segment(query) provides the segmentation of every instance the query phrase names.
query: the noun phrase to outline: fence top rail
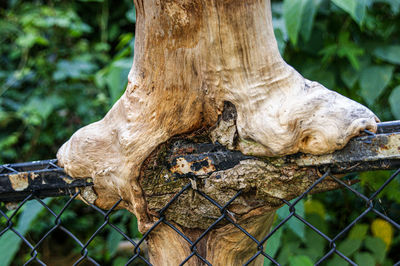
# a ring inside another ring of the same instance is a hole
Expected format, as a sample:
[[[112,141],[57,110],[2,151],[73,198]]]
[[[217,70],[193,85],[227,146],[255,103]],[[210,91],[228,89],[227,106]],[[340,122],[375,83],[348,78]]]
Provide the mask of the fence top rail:
[[[37,161],[2,165],[0,167],[0,201],[7,202],[13,202],[22,200],[32,193],[39,198],[60,196],[67,195],[73,195],[78,188],[93,186],[93,181],[89,178],[76,179],[69,176],[65,173],[63,168],[59,167],[55,158],[50,160]]]

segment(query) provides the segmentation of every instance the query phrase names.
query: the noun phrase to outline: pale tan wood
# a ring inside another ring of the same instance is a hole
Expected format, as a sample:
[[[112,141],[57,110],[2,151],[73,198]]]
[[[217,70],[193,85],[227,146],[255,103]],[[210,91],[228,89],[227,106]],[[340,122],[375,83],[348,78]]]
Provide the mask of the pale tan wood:
[[[229,224],[212,231],[201,240],[196,246],[196,253],[215,266],[238,265],[242,265],[248,261],[258,250],[257,243],[233,225]],[[180,265],[192,252],[188,243],[184,238],[180,236],[172,229],[166,225],[162,224],[156,229],[154,233],[150,234],[148,242],[150,259],[152,264],[157,265]],[[242,221],[240,225],[256,239],[259,241],[268,233],[273,222],[275,212],[273,211],[256,215]],[[196,230],[185,230],[178,226],[177,227],[194,242],[200,235],[202,231]],[[195,255],[188,260],[185,265],[195,266],[200,265],[206,265]],[[263,265],[264,257],[260,255],[249,265]]]
[[[251,239],[237,228],[232,225],[228,225],[212,232],[208,239],[207,246],[207,259],[214,265],[222,266],[229,265],[242,265],[245,263],[258,251],[257,244]],[[262,213],[262,215],[254,216],[242,222],[241,226],[247,231],[256,239],[260,241],[269,231],[273,222],[275,211]],[[264,260],[264,256],[260,255],[249,265],[263,265]]]
[[[147,203],[138,180],[141,165],[154,149],[173,136],[194,131],[200,128],[209,128],[215,125],[226,101],[230,102],[237,108],[237,118],[233,126],[237,128],[228,132],[237,132],[238,141],[230,146],[248,154],[263,156],[276,156],[302,152],[316,154],[329,153],[342,148],[349,139],[365,129],[375,131],[377,118],[369,109],[357,103],[304,78],[284,61],[279,53],[273,31],[269,0],[212,0],[208,1],[192,0],[136,0],[135,4],[137,17],[134,62],[128,78],[128,85],[125,92],[103,119],[80,129],[59,150],[57,158],[68,174],[74,177],[92,177],[95,183],[96,205],[108,209],[122,196],[122,206],[137,215],[140,230],[145,231],[153,222],[147,210]]]

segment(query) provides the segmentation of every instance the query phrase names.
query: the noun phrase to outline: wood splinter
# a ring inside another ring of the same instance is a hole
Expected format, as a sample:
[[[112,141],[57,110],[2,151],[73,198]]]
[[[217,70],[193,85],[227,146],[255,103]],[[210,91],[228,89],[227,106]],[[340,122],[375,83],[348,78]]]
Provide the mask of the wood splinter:
[[[204,136],[253,158],[242,161],[234,167],[210,174],[203,182],[196,182],[197,186],[223,205],[239,188],[245,192],[229,208],[243,228],[259,239],[266,235],[273,220],[274,210],[280,206],[280,198],[292,198],[300,194],[316,177],[315,169],[297,167],[272,160],[268,163],[255,157],[271,157],[297,153],[324,154],[343,148],[350,139],[366,129],[375,133],[378,119],[369,109],[314,82],[307,80],[284,61],[279,53],[272,26],[270,1],[215,0],[211,1],[189,0],[135,0],[137,18],[134,62],[128,77],[128,85],[125,92],[103,119],[80,129],[60,148],[57,157],[60,164],[71,177],[92,177],[97,198],[95,202],[99,207],[109,208],[121,197],[121,206],[136,214],[141,232],[146,231],[155,221],[154,210],[167,203],[154,194],[155,184],[150,183],[160,177],[157,173],[144,175],[157,152],[174,136],[194,136],[198,131]],[[214,265],[233,265],[244,263],[254,254],[258,246],[231,224],[222,224],[219,228],[211,231],[197,246],[198,252]],[[161,225],[150,235],[148,240],[151,262],[155,265],[178,265],[191,253],[190,245],[167,225]],[[208,222],[203,219],[205,212],[213,219],[217,212],[199,203],[198,208],[176,204],[176,208],[167,211],[171,220],[193,240],[197,237]],[[220,119],[227,102],[236,110],[231,119]],[[172,195],[177,187],[165,182],[159,186],[170,189]],[[190,203],[201,201],[194,193],[193,198],[184,198]],[[200,266],[200,260],[194,257],[187,263]],[[262,262],[261,257],[252,262],[257,265]],[[183,212],[191,219],[182,218]]]

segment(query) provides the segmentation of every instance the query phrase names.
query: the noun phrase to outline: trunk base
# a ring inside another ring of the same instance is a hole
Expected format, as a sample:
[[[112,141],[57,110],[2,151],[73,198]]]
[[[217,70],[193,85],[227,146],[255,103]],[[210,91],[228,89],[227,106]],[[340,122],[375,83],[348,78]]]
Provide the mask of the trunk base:
[[[221,266],[230,265],[243,265],[259,251],[258,244],[252,239],[234,225],[230,224],[219,227],[216,225],[214,229],[209,232],[197,242],[198,239],[205,230],[195,229],[189,229],[173,225],[189,238],[191,242],[196,244],[193,246],[168,225],[164,224],[160,224],[149,236],[148,240],[150,261],[154,265],[179,265],[187,259],[186,265],[196,266],[205,264],[202,258],[213,265]],[[275,212],[273,211],[257,216],[249,217],[238,224],[258,241],[267,235],[273,222]],[[248,265],[263,265],[264,257],[261,254]],[[260,247],[265,250],[265,243]]]

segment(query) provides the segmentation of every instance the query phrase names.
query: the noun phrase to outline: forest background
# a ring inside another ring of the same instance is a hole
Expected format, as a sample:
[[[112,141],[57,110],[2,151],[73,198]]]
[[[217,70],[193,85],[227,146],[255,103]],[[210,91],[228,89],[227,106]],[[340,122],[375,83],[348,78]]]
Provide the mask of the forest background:
[[[131,0],[77,0],[73,1],[47,0],[24,1],[18,0],[5,0],[0,2],[0,164],[54,158],[58,148],[79,128],[100,119],[124,91],[134,52],[135,9]],[[400,119],[400,0],[285,0],[272,2],[274,28],[280,51],[286,61],[309,79],[318,81],[327,87],[366,105],[384,121]],[[391,265],[400,259],[400,234],[388,223],[372,215],[367,215],[339,240],[338,249],[360,265]],[[366,209],[365,204],[351,193],[339,190],[319,195],[308,196],[297,205],[296,211],[327,235],[334,236]],[[312,265],[329,250],[329,243],[303,224],[292,219],[269,240],[267,252],[284,265]],[[130,258],[121,248],[121,236],[110,229],[105,229],[89,246],[89,254],[104,265],[122,265]],[[53,225],[54,219],[34,200],[23,207],[18,215],[17,228],[30,239],[38,239]],[[62,215],[62,222],[84,242],[105,220],[77,201]],[[52,265],[69,265],[79,256],[80,248],[60,232],[53,234],[43,243],[40,256]],[[0,261],[5,265],[12,264],[19,265],[30,258],[29,249],[12,233],[6,233],[0,239]],[[396,178],[381,194],[377,208],[392,218],[400,217],[400,178]],[[391,171],[378,171],[351,175],[362,180],[355,188],[362,193],[371,194],[389,177]],[[113,217],[115,223],[133,238],[140,237],[134,216],[124,211],[118,211]],[[66,199],[45,199],[55,211],[61,209]],[[348,265],[335,254],[328,260],[327,265]],[[276,223],[288,215],[288,208],[281,208],[277,214]],[[0,217],[0,230],[5,227],[5,219]]]

